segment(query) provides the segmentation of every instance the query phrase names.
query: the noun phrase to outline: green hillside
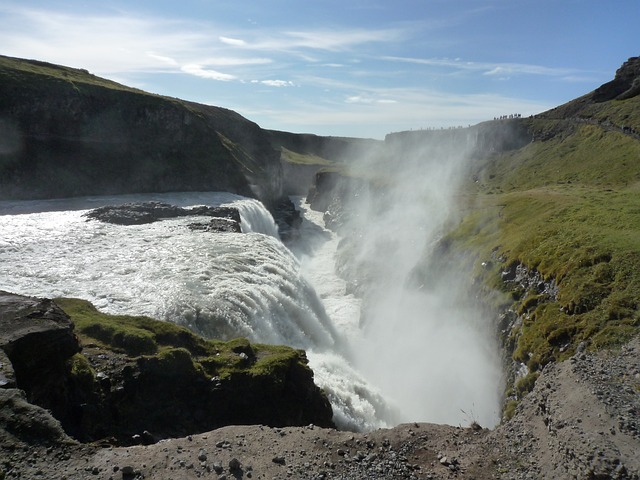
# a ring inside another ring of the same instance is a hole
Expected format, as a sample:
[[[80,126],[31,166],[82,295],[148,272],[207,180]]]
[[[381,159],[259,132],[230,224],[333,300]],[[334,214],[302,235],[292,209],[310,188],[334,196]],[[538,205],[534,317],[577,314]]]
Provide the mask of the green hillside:
[[[640,323],[640,134],[640,95],[602,99],[597,91],[534,118],[519,120],[531,133],[534,140],[525,147],[476,160],[461,201],[464,212],[461,222],[449,235],[445,243],[472,254],[473,270],[483,284],[503,292],[495,301],[502,310],[509,307],[519,316],[504,339],[513,346],[513,359],[527,365],[534,376],[548,362],[563,359],[574,353],[581,342],[590,349],[615,346],[637,334]],[[533,289],[523,290],[503,281],[503,272],[517,264],[539,272],[546,281],[554,280],[558,288],[557,296],[541,293]]]

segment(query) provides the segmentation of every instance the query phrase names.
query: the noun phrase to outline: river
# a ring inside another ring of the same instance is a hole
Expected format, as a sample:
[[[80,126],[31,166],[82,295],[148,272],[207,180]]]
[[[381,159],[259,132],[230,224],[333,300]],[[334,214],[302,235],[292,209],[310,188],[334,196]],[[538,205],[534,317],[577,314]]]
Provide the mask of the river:
[[[324,228],[321,214],[310,210],[302,198],[295,199],[304,216],[300,239],[289,249],[280,242],[274,220],[259,201],[225,193],[202,192],[77,198],[66,200],[0,202],[0,289],[15,293],[43,297],[67,296],[87,299],[106,313],[144,315],[181,324],[209,338],[246,337],[255,342],[283,344],[306,350],[318,384],[327,392],[334,409],[334,419],[340,428],[364,431],[408,421],[466,424],[474,420],[493,427],[499,419],[499,369],[492,357],[488,370],[485,358],[489,346],[470,323],[452,317],[441,304],[439,314],[449,315],[449,322],[442,323],[443,316],[407,323],[389,316],[385,329],[376,321],[363,328],[361,300],[348,293],[344,281],[336,275],[334,267],[338,236]],[[181,206],[206,205],[230,205],[240,209],[243,234],[196,232],[186,227],[194,217],[169,219],[146,225],[119,226],[86,219],[84,213],[99,206],[156,200]],[[425,306],[412,294],[404,299],[419,309]],[[492,384],[491,395],[484,394],[486,382]],[[440,300],[429,298],[431,305]]]

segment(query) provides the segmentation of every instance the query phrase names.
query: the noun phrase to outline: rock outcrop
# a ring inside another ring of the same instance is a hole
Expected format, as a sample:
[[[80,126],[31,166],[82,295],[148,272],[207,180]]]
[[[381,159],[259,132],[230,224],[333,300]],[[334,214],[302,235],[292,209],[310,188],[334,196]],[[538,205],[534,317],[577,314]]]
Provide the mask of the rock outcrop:
[[[255,345],[241,338],[228,342],[206,341],[182,327],[142,317],[113,317],[99,313],[89,302],[68,299],[53,301],[0,292],[0,348],[7,358],[0,357],[5,380],[1,412],[18,409],[27,403],[48,409],[56,420],[36,414],[49,439],[67,435],[82,441],[102,441],[119,444],[152,443],[160,439],[201,432],[231,424],[263,424],[275,426],[309,425],[332,426],[332,410],[327,398],[315,384],[304,352],[285,347]],[[12,437],[30,436],[31,428],[24,419],[16,424]],[[76,320],[78,337],[74,333],[74,325],[64,309]],[[56,433],[58,420],[66,434]],[[24,395],[17,393],[16,388],[25,391]]]
[[[162,219],[194,216],[213,217],[212,221],[206,224],[194,223],[189,226],[195,230],[220,231],[229,231],[240,232],[241,217],[238,210],[233,207],[218,207],[200,206],[189,208],[184,208],[161,202],[145,202],[141,203],[130,203],[100,207],[87,212],[85,216],[90,219],[121,225],[138,225],[152,223]]]
[[[16,386],[25,391],[27,400],[32,403],[48,409],[58,418],[65,416],[67,394],[65,388],[67,373],[67,360],[81,349],[73,330],[74,326],[68,316],[51,300],[26,297],[0,291],[0,348],[10,363],[3,361],[4,377],[9,379],[5,387]]]
[[[3,435],[2,425],[13,427],[25,411],[3,403],[0,390],[0,455],[4,454],[0,469],[9,478],[111,478],[124,480],[136,478],[171,478],[177,480],[205,478],[294,478],[303,480],[386,479],[474,479],[478,480],[583,479],[639,479],[640,475],[639,397],[637,391],[640,379],[640,345],[637,340],[618,351],[607,354],[580,353],[560,364],[549,365],[543,370],[535,388],[518,407],[513,418],[491,431],[473,423],[467,428],[423,423],[410,423],[366,433],[343,432],[310,425],[302,427],[272,428],[260,425],[225,427],[204,433],[133,448],[93,448],[89,446],[61,444],[46,447],[19,437]],[[16,416],[1,416],[14,411]]]
[[[640,57],[631,57],[617,70],[614,79],[606,83],[599,87],[592,93],[592,97],[595,102],[603,102],[614,99],[619,100],[623,100],[628,99],[640,94]]]

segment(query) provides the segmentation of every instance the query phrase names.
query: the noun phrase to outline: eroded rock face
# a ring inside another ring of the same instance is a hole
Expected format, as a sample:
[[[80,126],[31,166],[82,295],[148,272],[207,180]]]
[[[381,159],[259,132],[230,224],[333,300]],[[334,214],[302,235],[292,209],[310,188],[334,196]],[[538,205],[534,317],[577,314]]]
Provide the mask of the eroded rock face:
[[[240,371],[224,378],[210,378],[185,348],[174,348],[157,355],[148,355],[132,359],[120,354],[92,345],[84,349],[84,354],[97,373],[95,379],[79,400],[82,410],[73,427],[78,437],[84,440],[95,440],[111,437],[119,444],[152,443],[160,439],[199,433],[227,425],[258,424],[274,426],[306,425],[311,423],[324,426],[332,426],[332,409],[327,399],[313,382],[313,374],[303,363],[307,357],[292,358],[282,370],[268,375],[255,375],[248,370],[255,360],[245,354],[247,372]]]
[[[65,381],[67,369],[66,362],[71,356],[80,351],[79,343],[73,332],[73,324],[67,315],[51,300],[22,296],[0,291],[0,346],[11,365],[6,365],[2,362],[8,373],[5,377],[11,377],[10,368],[13,372],[14,380],[7,383],[7,386],[16,385],[26,392],[26,397],[30,402],[51,410],[55,416],[64,416],[66,402]]]
[[[640,57],[630,57],[616,72],[615,78],[611,81],[604,84],[596,89],[592,95],[593,100],[597,102],[602,102],[615,99],[620,100],[628,99],[640,94]]]
[[[278,153],[270,146],[266,133],[256,124],[230,110],[148,94],[94,76],[85,71],[34,61],[0,56],[0,155],[3,160],[0,170],[0,197],[5,199],[56,198],[76,196],[149,192],[188,191],[227,191],[248,196],[254,196],[251,184],[259,183],[259,197],[267,202],[281,193],[281,173]]]
[[[28,402],[23,391],[13,388],[4,389],[0,388],[0,445],[16,445],[22,443],[29,445],[48,444],[58,445],[73,442],[63,430],[58,421],[46,410]]]

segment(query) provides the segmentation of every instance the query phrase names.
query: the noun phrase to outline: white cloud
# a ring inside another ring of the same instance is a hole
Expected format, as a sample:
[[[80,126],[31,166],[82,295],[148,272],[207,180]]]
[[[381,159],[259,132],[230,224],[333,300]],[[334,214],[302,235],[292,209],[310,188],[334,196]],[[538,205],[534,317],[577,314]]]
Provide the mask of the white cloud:
[[[161,55],[158,55],[152,52],[148,52],[147,55],[151,58],[155,59],[172,66],[177,66],[178,62],[174,59],[173,58]]]
[[[281,87],[294,86],[293,82],[289,81],[281,80],[263,80],[259,82],[261,83],[269,86],[276,87]]]
[[[266,107],[262,109],[250,104],[238,106],[240,113],[269,128],[276,125],[280,129],[302,132],[311,132],[321,135],[342,135],[362,137],[384,138],[385,134],[395,131],[425,128],[436,128],[454,126],[466,126],[488,120],[505,113],[517,112],[526,116],[550,109],[552,105],[499,95],[477,94],[462,95],[433,90],[425,90],[405,88],[373,89],[371,91],[339,100],[326,99],[314,101],[301,101],[295,104],[280,104],[277,109]]]
[[[213,70],[204,68],[200,65],[192,64],[181,66],[181,70],[186,73],[200,77],[210,79],[221,81],[227,81],[234,80],[238,78],[233,75],[226,74]]]
[[[298,31],[293,31],[285,32],[286,39],[284,43],[290,47],[315,49],[333,51],[347,50],[357,45],[368,43],[390,42],[398,39],[401,35],[400,30],[366,30],[353,29],[341,31],[334,30]]]
[[[194,56],[205,50],[209,42],[207,36],[190,29],[182,23],[158,19],[142,18],[120,14],[98,15],[83,15],[1,5],[0,10],[3,26],[0,32],[0,43],[3,47],[3,53],[14,56],[39,59],[71,66],[86,68],[98,74],[104,75],[136,72],[173,70],[187,58]]]
[[[212,57],[204,60],[203,63],[206,63],[207,65],[224,66],[233,66],[256,65],[264,65],[269,64],[273,62],[273,60],[268,58],[256,58],[234,57]]]
[[[354,96],[350,96],[345,99],[345,103],[352,104],[394,104],[398,102],[392,99],[382,98],[375,98],[371,96],[361,95],[356,95]]]
[[[221,36],[217,37],[219,38],[219,39],[222,43],[233,46],[242,46],[246,45],[246,41],[239,39],[229,37]]]
[[[478,72],[488,76],[498,76],[524,74],[533,75],[556,76],[565,76],[577,73],[577,70],[568,68],[557,68],[538,65],[511,63],[495,63],[481,62],[463,61],[458,58],[454,59],[442,58],[420,58],[387,56],[383,56],[382,60],[431,66],[449,68],[455,70]]]

